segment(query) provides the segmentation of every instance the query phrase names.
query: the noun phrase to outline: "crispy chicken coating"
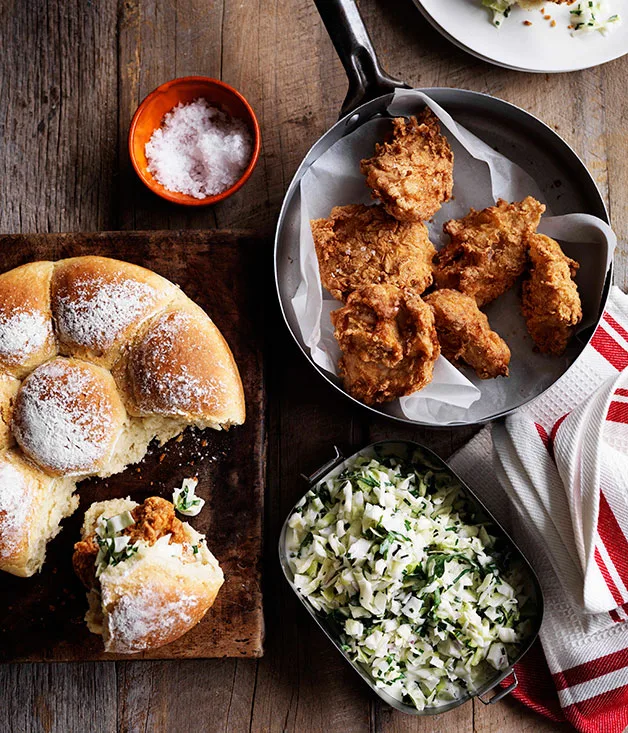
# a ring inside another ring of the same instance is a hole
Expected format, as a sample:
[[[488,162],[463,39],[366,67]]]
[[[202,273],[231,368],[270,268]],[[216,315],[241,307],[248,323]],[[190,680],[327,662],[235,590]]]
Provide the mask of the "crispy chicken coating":
[[[420,294],[432,284],[432,262],[435,250],[429,239],[426,227],[421,223],[401,223],[392,218],[380,206],[348,205],[333,208],[329,218],[310,221],[318,260],[322,284],[334,297],[345,302],[351,292],[367,284],[385,282],[402,287],[410,287]]]
[[[95,563],[98,552],[98,547],[94,534],[83,540],[75,543],[72,561],[73,568],[79,579],[88,590],[95,586],[95,576],[96,570]]]
[[[132,515],[136,523],[124,529],[124,533],[129,535],[131,544],[143,539],[151,546],[159,539],[167,534],[171,534],[171,542],[180,544],[186,542],[186,537],[182,522],[176,517],[174,506],[171,501],[158,497],[149,497],[140,505],[132,510]]]
[[[434,363],[440,352],[432,311],[415,292],[386,284],[368,285],[352,293],[344,306],[331,314],[337,340],[343,353],[339,363],[339,371],[347,391],[356,398],[369,405],[386,402],[421,389],[432,380]]]
[[[472,367],[480,379],[485,379],[509,375],[508,367],[511,356],[508,346],[502,338],[491,329],[487,316],[480,311],[474,299],[455,290],[444,289],[433,292],[425,297],[425,301],[433,308],[438,337],[443,355],[452,363],[463,362]]]
[[[547,236],[536,234],[529,237],[529,255],[532,267],[529,278],[523,283],[523,296],[522,309],[528,330],[540,352],[560,356],[565,350],[569,341],[575,332],[575,328],[582,318],[581,302],[577,286],[574,280],[579,264],[565,255],[557,242]]]
[[[419,117],[397,118],[393,120],[392,140],[376,145],[375,154],[372,158],[361,160],[361,169],[372,192],[373,198],[380,199],[389,214],[401,221],[427,221],[440,209],[442,203],[450,199],[453,187],[453,153],[445,137],[441,135],[438,120],[427,106]]]
[[[444,226],[444,230],[452,239],[435,257],[434,279],[437,287],[455,289],[475,298],[479,307],[488,303],[510,288],[524,271],[526,262],[527,239],[536,230],[546,206],[529,196],[522,201],[510,204],[502,199],[498,200],[497,205],[478,211],[471,209],[468,215],[462,219],[449,221]]]
[[[131,544],[141,540],[152,546],[159,538],[171,534],[170,543],[185,544],[187,541],[182,522],[176,517],[173,503],[159,497],[151,497],[146,499],[144,503],[134,508],[131,513],[136,523],[124,529],[121,533],[129,536]],[[87,589],[91,589],[95,584],[96,560],[99,549],[95,535],[94,534],[75,544],[72,562],[76,574]]]

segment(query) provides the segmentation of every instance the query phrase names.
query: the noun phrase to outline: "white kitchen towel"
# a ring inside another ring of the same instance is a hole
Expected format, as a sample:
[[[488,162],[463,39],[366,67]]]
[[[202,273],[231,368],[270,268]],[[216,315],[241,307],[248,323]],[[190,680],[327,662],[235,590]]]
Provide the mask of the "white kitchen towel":
[[[565,716],[581,730],[609,733],[623,730],[628,723],[628,598],[628,296],[613,287],[600,327],[572,369],[543,395],[502,422],[484,429],[452,458],[451,465],[483,499],[501,522],[510,528],[539,575],[545,598],[545,616],[540,637]]]

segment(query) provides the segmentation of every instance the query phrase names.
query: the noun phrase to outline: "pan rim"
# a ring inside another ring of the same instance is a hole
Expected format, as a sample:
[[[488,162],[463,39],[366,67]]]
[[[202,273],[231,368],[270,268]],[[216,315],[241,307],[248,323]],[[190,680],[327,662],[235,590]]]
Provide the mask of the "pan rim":
[[[366,107],[393,97],[391,92],[366,102],[340,118],[317,139],[306,152],[295,172],[284,195],[275,231],[273,251],[273,265],[276,293],[284,322],[296,344],[307,360],[323,379],[343,396],[373,414],[402,424],[435,429],[444,429],[487,424],[505,417],[527,405],[544,394],[560,379],[571,370],[580,359],[586,347],[590,342],[602,318],[612,283],[614,265],[612,261],[607,271],[604,282],[599,313],[590,334],[577,357],[559,377],[540,393],[522,402],[516,406],[479,419],[455,421],[441,425],[430,422],[414,420],[401,416],[388,413],[359,401],[343,389],[336,381],[314,362],[308,349],[292,327],[284,306],[279,271],[279,252],[281,235],[284,228],[286,212],[291,203],[298,185],[306,170],[312,165],[311,154],[315,147],[334,130],[346,124]],[[428,87],[411,89],[427,94],[454,93],[461,97],[484,98],[495,104],[502,106],[540,126],[552,141],[557,153],[561,151],[575,162],[591,185],[596,194],[600,217],[606,223],[611,225],[607,205],[593,177],[585,164],[570,144],[546,123],[535,115],[519,106],[495,96],[482,92],[451,87]]]

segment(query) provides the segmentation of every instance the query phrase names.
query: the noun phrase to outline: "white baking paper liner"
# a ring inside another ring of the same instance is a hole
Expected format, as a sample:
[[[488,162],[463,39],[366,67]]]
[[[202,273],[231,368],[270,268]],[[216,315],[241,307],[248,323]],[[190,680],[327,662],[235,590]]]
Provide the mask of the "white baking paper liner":
[[[535,353],[521,313],[518,290],[516,286],[484,308],[492,328],[505,339],[511,350],[510,377],[481,381],[470,368],[458,370],[441,357],[436,363],[432,382],[421,390],[380,408],[413,420],[441,425],[478,421],[510,409],[539,394],[561,376],[580,350],[579,345],[572,345],[562,357],[550,357]],[[373,202],[360,169],[360,160],[373,155],[376,142],[381,142],[390,128],[390,118],[377,118],[366,122],[325,151],[304,174],[300,183],[301,202],[299,256],[301,280],[291,302],[304,340],[316,365],[335,375],[340,354],[329,315],[342,305],[322,288],[310,223],[311,219],[327,217],[334,206]],[[397,90],[388,109],[390,116],[407,116],[418,113],[426,103],[438,118],[454,153],[454,195],[427,224],[432,242],[438,250],[447,242],[442,227],[447,220],[465,216],[471,207],[481,209],[493,205],[498,198],[516,202],[530,195],[547,205],[539,187],[525,171],[460,125],[426,94],[412,90]],[[583,328],[595,323],[599,310],[605,274],[612,259],[616,238],[610,227],[600,219],[586,214],[569,214],[553,218],[548,208],[538,230],[560,241],[566,253],[581,264],[578,281],[583,304]]]

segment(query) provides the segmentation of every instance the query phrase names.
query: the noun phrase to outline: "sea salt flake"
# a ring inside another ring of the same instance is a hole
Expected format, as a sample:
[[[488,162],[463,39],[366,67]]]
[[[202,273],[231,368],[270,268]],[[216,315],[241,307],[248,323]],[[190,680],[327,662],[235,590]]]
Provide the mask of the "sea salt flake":
[[[242,175],[250,160],[253,146],[251,134],[245,122],[229,115],[202,98],[188,104],[179,103],[173,110],[165,115],[162,126],[154,132],[145,148],[149,172],[166,188],[171,191],[187,194],[199,199],[220,193],[234,185]]]

